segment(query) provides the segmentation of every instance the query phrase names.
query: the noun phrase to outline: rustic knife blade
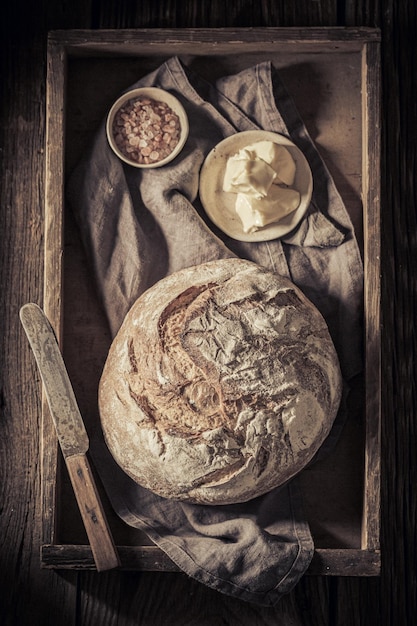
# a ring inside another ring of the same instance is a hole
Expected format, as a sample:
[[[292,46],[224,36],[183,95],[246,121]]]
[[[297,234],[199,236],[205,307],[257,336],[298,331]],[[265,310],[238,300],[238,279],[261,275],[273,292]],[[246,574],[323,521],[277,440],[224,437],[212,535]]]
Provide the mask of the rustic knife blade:
[[[35,303],[27,303],[20,310],[20,318],[36,360],[42,381],[51,416],[55,425],[59,443],[65,460],[98,571],[111,569],[121,564],[106,519],[88,459],[86,455],[89,448],[89,439],[54,331],[43,310]]]

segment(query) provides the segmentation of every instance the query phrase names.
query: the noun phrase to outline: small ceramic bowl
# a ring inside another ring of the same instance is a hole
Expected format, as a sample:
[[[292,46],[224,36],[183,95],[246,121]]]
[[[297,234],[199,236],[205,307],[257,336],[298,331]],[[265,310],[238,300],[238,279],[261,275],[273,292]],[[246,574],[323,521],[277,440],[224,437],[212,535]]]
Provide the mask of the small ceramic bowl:
[[[130,90],[117,99],[111,108],[107,116],[106,129],[108,141],[115,154],[126,163],[137,168],[155,168],[163,166],[172,161],[182,149],[187,139],[189,130],[188,118],[183,107],[176,97],[164,90],[152,87],[146,87]]]

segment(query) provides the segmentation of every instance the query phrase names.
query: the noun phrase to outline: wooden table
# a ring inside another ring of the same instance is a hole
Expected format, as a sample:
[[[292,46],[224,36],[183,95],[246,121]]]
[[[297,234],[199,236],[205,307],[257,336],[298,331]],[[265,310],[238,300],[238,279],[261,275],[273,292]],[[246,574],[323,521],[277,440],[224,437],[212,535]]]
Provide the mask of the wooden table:
[[[416,86],[416,10],[414,0],[371,2],[363,0],[296,2],[219,1],[149,2],[72,2],[70,6],[47,1],[37,13],[27,1],[17,0],[7,8],[3,19],[2,62],[1,223],[1,284],[0,517],[0,623],[5,625],[130,624],[168,625],[265,624],[308,625],[411,624],[416,613],[416,511],[414,490],[416,462],[416,341],[414,331],[416,287],[414,264],[416,252],[416,112],[414,95]],[[40,380],[19,322],[19,306],[28,301],[43,302],[43,228],[46,55],[47,30],[83,28],[133,28],[240,27],[244,26],[375,26],[381,28],[383,105],[382,240],[383,402],[382,441],[382,572],[380,577],[307,577],[273,609],[259,608],[218,594],[175,572],[57,572],[39,568],[41,515],[40,450]]]

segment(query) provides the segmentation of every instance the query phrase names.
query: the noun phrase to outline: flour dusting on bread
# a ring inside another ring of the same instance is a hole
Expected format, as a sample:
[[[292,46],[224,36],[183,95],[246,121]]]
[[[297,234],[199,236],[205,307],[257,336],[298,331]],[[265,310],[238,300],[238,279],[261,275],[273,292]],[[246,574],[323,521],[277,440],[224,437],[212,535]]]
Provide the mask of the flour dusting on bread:
[[[338,359],[326,324],[320,313],[294,284],[273,272],[242,259],[225,259],[182,270],[160,281],[139,298],[127,315],[110,349],[100,383],[99,406],[103,430],[108,447],[123,470],[137,482],[163,497],[208,504],[226,504],[250,500],[282,484],[300,471],[312,458],[328,435],[339,408],[342,384]]]

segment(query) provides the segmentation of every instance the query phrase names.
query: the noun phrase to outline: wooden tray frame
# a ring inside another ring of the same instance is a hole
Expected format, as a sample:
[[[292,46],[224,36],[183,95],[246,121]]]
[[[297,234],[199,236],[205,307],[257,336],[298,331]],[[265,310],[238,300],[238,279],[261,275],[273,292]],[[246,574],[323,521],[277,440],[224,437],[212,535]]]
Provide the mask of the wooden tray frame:
[[[62,336],[63,310],[64,194],[64,147],[56,138],[65,137],[66,66],[69,55],[142,55],[144,51],[170,55],[184,53],[199,54],[203,48],[206,54],[230,50],[243,51],[277,49],[283,46],[336,54],[344,50],[357,52],[361,55],[362,129],[362,190],[365,282],[365,355],[366,363],[365,382],[366,390],[365,481],[363,495],[362,539],[360,549],[316,549],[308,574],[375,577],[380,571],[379,527],[380,521],[380,398],[381,384],[380,361],[380,137],[380,32],[376,29],[316,28],[255,28],[251,29],[217,29],[61,31],[51,32],[48,40],[46,104],[47,108],[44,264],[44,308],[58,336]],[[95,569],[90,546],[57,543],[57,503],[60,495],[57,480],[60,455],[55,434],[45,401],[43,401],[42,438],[42,510],[41,567],[61,569]],[[170,559],[155,545],[127,546],[118,546],[123,570],[179,571]]]

